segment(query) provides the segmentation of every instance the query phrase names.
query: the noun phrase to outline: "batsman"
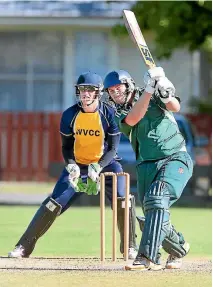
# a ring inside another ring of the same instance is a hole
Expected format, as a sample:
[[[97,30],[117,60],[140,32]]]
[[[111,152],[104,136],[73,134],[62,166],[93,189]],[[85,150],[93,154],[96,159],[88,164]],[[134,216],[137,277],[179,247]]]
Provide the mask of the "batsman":
[[[100,101],[103,91],[103,82],[101,77],[95,73],[88,72],[79,76],[76,86],[76,91],[77,103],[63,112],[60,127],[60,131],[62,142],[62,153],[66,164],[59,179],[56,184],[51,196],[45,199],[34,216],[31,222],[24,233],[16,244],[15,249],[8,254],[9,257],[29,257],[33,251],[37,241],[50,227],[58,216],[59,216],[68,209],[75,198],[85,193],[89,195],[97,195],[99,191],[99,175],[103,172],[113,172],[115,173],[124,172],[119,162],[115,159],[120,138],[120,132],[114,118],[114,111],[110,106],[105,103]],[[124,254],[124,204],[122,204],[125,200],[125,177],[119,177],[117,188],[117,224],[120,235],[120,252]],[[134,196],[131,196],[129,223],[129,248],[128,253],[129,259],[134,259],[137,254],[136,246],[135,223],[136,219],[135,208],[135,201]],[[112,204],[112,177],[107,177],[105,191],[107,197]],[[69,226],[72,228],[72,221]]]
[[[142,206],[145,217],[142,236],[137,256],[132,265],[125,266],[125,270],[159,270],[163,268],[160,262],[160,245],[169,255],[166,264],[166,268],[180,268],[182,263],[181,258],[185,256],[189,251],[190,247],[181,233],[176,231],[170,220],[170,208],[172,204],[178,200],[182,193],[185,186],[192,175],[193,167],[192,161],[186,150],[185,141],[179,129],[172,112],[178,112],[180,109],[180,99],[175,93],[175,89],[172,83],[165,77],[165,73],[161,67],[154,67],[147,72],[144,77],[145,88],[137,88],[134,81],[128,72],[121,70],[109,72],[104,81],[104,87],[108,93],[110,98],[116,104],[116,118],[121,132],[125,134],[130,140],[136,156],[137,164],[136,168],[138,184],[138,193]]]

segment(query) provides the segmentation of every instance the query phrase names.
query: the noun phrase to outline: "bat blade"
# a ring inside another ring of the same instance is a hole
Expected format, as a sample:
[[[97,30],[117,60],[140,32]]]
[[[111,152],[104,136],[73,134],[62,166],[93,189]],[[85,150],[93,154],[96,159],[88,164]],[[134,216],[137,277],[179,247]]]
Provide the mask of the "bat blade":
[[[127,10],[123,10],[123,18],[128,32],[133,41],[137,46],[140,52],[143,57],[145,63],[148,68],[151,68],[156,66],[153,58],[150,52],[142,33],[134,13],[131,11]]]

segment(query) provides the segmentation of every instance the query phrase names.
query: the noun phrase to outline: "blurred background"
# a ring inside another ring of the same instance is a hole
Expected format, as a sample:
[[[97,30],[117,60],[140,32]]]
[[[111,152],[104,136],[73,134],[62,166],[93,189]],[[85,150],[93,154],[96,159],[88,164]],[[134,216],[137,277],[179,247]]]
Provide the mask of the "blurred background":
[[[38,204],[51,192],[63,166],[59,128],[59,124],[62,111],[75,103],[75,82],[80,73],[90,70],[104,76],[113,69],[124,69],[130,73],[138,85],[143,85],[143,78],[146,68],[137,49],[127,34],[122,18],[122,9],[130,9],[134,11],[149,47],[158,65],[162,66],[169,78],[173,82],[182,101],[181,113],[176,116],[179,127],[186,140],[187,148],[195,163],[194,175],[189,183],[179,204],[204,206],[211,205],[212,161],[212,24],[212,1],[172,1],[47,1],[0,1],[0,181],[0,204]],[[122,138],[118,154],[125,170],[131,174],[132,192],[136,192],[135,161],[133,152],[127,139]],[[81,196],[78,205],[98,204],[98,197]]]

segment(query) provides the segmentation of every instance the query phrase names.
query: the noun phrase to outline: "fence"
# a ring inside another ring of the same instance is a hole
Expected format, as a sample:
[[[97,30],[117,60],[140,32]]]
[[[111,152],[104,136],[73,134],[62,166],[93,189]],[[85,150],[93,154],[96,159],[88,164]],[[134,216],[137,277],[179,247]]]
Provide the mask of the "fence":
[[[0,113],[0,180],[34,181],[47,181],[51,180],[49,173],[49,166],[53,163],[63,162],[61,151],[61,142],[59,133],[60,113],[16,113]],[[189,118],[196,123],[197,129],[200,134],[205,134],[210,137],[211,133],[211,116],[207,115],[197,115],[199,116],[190,115]]]
[[[49,163],[55,161],[62,161],[61,152],[61,147],[59,131],[60,114],[28,113],[20,113],[16,114],[8,113],[0,113],[0,176],[1,180],[15,180],[19,181],[32,180],[44,181],[49,180],[48,169]]]

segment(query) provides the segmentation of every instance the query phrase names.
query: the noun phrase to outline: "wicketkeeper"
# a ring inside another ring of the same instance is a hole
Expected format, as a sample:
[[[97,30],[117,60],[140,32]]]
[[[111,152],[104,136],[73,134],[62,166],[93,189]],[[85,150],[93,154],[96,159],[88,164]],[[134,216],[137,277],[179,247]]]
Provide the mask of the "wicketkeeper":
[[[115,158],[120,138],[120,132],[114,118],[114,111],[111,107],[99,100],[103,92],[103,83],[101,77],[94,73],[88,72],[79,76],[76,86],[76,92],[78,103],[64,111],[61,119],[60,130],[62,141],[62,152],[66,165],[54,188],[52,195],[44,200],[24,233],[17,243],[14,250],[8,253],[8,257],[29,257],[33,251],[37,241],[50,227],[57,217],[69,208],[74,198],[84,193],[96,195],[99,191],[98,179],[101,172],[123,172],[121,165]],[[125,199],[125,177],[118,177],[117,200],[117,224],[120,235],[120,252],[124,254],[124,206],[122,203]],[[135,233],[135,223],[136,219],[135,210],[135,200],[133,195],[131,197],[129,225],[130,229],[129,242],[129,258],[133,259],[137,256]],[[106,195],[110,202],[112,202],[112,177],[106,177]]]

